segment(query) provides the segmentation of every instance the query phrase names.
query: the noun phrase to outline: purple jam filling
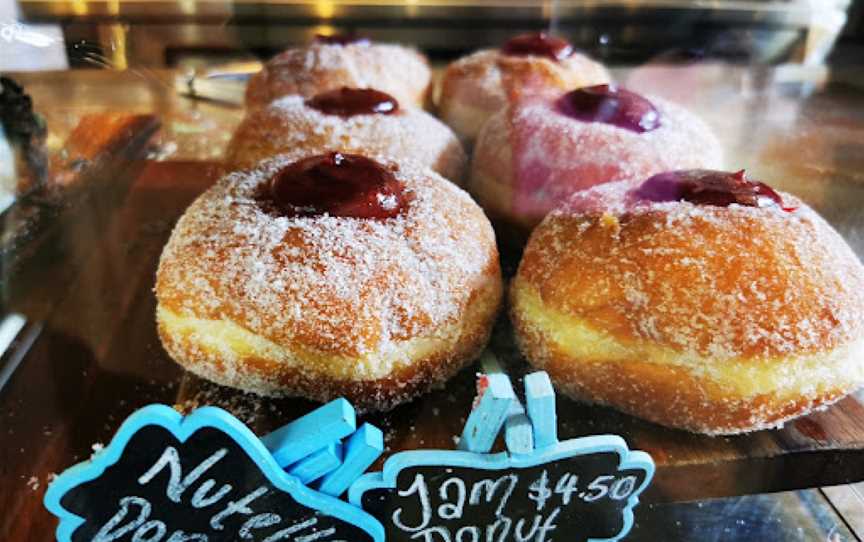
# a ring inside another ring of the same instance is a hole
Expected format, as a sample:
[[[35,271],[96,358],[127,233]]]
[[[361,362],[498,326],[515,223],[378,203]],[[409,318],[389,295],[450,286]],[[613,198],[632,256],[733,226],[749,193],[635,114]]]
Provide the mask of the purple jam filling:
[[[645,98],[633,92],[611,85],[605,84],[581,88],[567,93],[560,98],[558,106],[562,113],[580,121],[591,122],[601,122],[639,133],[651,131],[661,127],[660,114],[653,104]]]
[[[650,177],[631,193],[637,198],[655,202],[686,201],[699,205],[726,206],[733,204],[756,207],[778,206],[790,212],[795,208],[785,207],[781,196],[769,186],[761,182],[746,180],[744,170],[733,172],[709,170],[682,170],[661,173]]]

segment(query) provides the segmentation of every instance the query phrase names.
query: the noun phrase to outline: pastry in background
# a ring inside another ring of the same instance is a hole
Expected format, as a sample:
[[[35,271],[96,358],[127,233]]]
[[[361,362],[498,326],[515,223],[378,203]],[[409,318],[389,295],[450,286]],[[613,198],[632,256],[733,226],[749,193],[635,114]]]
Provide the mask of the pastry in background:
[[[226,160],[229,167],[235,169],[250,167],[264,159],[280,153],[295,150],[316,154],[329,149],[366,155],[385,155],[400,161],[409,160],[431,168],[446,178],[461,185],[468,161],[459,141],[449,128],[431,115],[411,104],[404,108],[393,96],[377,90],[344,87],[316,95],[308,100],[296,95],[283,97],[260,109],[250,111],[235,132],[228,147]]]
[[[44,119],[33,110],[32,101],[20,85],[5,77],[0,77],[0,126],[4,141],[0,142],[0,152],[11,155],[12,163],[4,159],[2,185],[4,193],[14,198],[31,197],[49,205],[68,205],[73,202],[67,200],[80,192],[91,190],[109,165],[118,166],[124,161],[140,157],[145,146],[159,126],[158,119],[152,115],[109,111],[82,115],[73,129],[66,137],[60,150],[49,154],[46,144],[48,132]]]
[[[530,363],[549,372],[559,390],[578,400],[608,405],[660,424],[706,434],[732,434],[774,427],[836,401],[864,384],[864,266],[839,234],[801,200],[735,173],[695,170],[657,174],[640,185],[613,182],[576,194],[542,221],[532,234],[511,289],[512,318],[520,347]]]
[[[431,71],[426,58],[416,50],[395,44],[382,44],[351,36],[318,36],[315,41],[304,47],[288,49],[269,60],[260,71],[250,78],[246,92],[246,104],[250,109],[262,107],[283,96],[296,94],[308,98],[325,91],[338,89],[342,87],[373,88],[390,94],[402,104],[422,107],[426,102],[431,80]]]
[[[472,159],[469,189],[493,220],[501,221],[527,233],[552,209],[574,192],[612,181],[640,181],[653,174],[675,169],[722,167],[723,155],[721,145],[709,127],[695,115],[681,107],[661,99],[645,97],[615,86],[599,85],[560,93],[552,99],[531,100],[509,106],[492,117],[481,132]]]
[[[48,158],[46,146],[47,129],[43,118],[34,111],[32,100],[15,81],[7,77],[0,77],[0,159],[0,198],[4,203],[4,209],[18,196],[37,191],[45,185],[48,172]]]
[[[28,272],[26,267],[47,243],[74,224],[86,224],[99,230],[125,195],[143,161],[150,140],[159,127],[159,120],[153,115],[116,112],[90,113],[82,116],[59,148],[47,149],[48,133],[45,121],[33,111],[32,102],[19,85],[7,78],[0,78],[2,89],[0,95],[0,160],[0,209],[3,213],[2,234],[0,238],[0,269],[3,277],[26,276]],[[10,286],[3,294],[12,294],[7,301],[14,305],[19,302]],[[56,140],[59,136],[55,133],[50,136]]]
[[[607,83],[611,80],[606,68],[575,50],[566,40],[543,33],[519,35],[504,43],[500,49],[481,50],[458,60],[448,66],[443,76],[437,98],[438,111],[442,119],[468,144],[473,143],[485,122],[495,113],[501,110],[514,98],[513,93],[520,94],[535,89],[542,91],[546,88],[560,90]]]
[[[487,218],[468,194],[429,169],[392,160],[332,152],[315,156],[294,152],[261,163],[257,168],[229,174],[189,206],[162,252],[156,286],[158,328],[163,344],[172,357],[191,372],[217,383],[268,396],[298,396],[324,401],[343,396],[364,410],[388,410],[443,382],[478,356],[487,342],[500,303],[502,284],[495,238]]]

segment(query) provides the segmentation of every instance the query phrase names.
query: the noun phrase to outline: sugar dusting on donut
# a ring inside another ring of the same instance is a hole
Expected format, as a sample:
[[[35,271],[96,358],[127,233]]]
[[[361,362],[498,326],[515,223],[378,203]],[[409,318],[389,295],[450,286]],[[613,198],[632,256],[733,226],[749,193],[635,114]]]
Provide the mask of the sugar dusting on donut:
[[[437,101],[442,119],[466,140],[471,141],[475,138],[488,118],[514,100],[522,99],[513,93],[521,94],[570,89],[588,85],[607,83],[612,79],[604,66],[577,52],[558,61],[538,56],[507,56],[495,48],[478,51],[451,63],[443,76]]]
[[[319,92],[346,86],[361,88],[376,88],[395,96],[400,103],[422,105],[431,79],[431,72],[425,58],[415,50],[396,45],[372,43],[349,43],[344,45],[315,42],[305,47],[290,49],[281,53],[266,63],[262,70],[250,79],[246,97],[247,105],[257,107],[262,106],[284,95],[297,94],[310,97]]]
[[[505,104],[508,93],[508,78],[517,86],[522,86],[518,80],[519,76],[534,74],[539,78],[544,78],[546,86],[561,89],[610,82],[610,76],[603,66],[584,55],[575,53],[556,62],[543,57],[533,56],[512,56],[502,55],[498,49],[488,49],[475,52],[452,63],[448,68],[442,92],[453,92],[453,99],[463,101],[467,104],[494,110]],[[528,84],[532,81],[520,81]]]
[[[648,132],[638,133],[610,124],[575,120],[557,110],[555,103],[544,100],[511,109],[510,127],[514,180],[513,209],[519,214],[544,216],[551,204],[561,201],[575,191],[613,180],[642,179],[653,173],[667,170],[703,167],[716,168],[722,165],[722,148],[709,127],[697,117],[675,104],[651,96],[651,101],[660,113],[660,127]]]
[[[227,319],[279,345],[298,343],[315,351],[362,358],[360,365],[346,368],[339,378],[373,379],[386,376],[397,365],[411,362],[388,357],[388,352],[398,350],[399,343],[451,324],[455,326],[474,292],[499,281],[494,236],[486,218],[465,193],[427,169],[404,162],[393,172],[411,196],[411,203],[401,216],[383,221],[350,219],[328,216],[287,218],[266,213],[255,199],[256,190],[280,168],[296,160],[298,154],[275,157],[254,170],[227,175],[193,204],[177,225],[160,262],[157,287],[160,303],[177,313],[203,319]]]
[[[783,200],[797,205],[792,213],[780,207],[757,208],[733,204],[728,207],[701,206],[686,202],[655,202],[629,197],[635,184],[623,182],[601,186],[573,196],[569,202],[549,215],[532,246],[544,246],[543,238],[556,240],[542,251],[541,261],[551,263],[562,257],[566,262],[584,258],[603,270],[603,282],[596,288],[620,290],[621,314],[630,323],[632,336],[722,360],[746,356],[752,357],[823,351],[864,336],[864,275],[861,264],[846,242],[814,210],[790,194],[782,193]],[[619,230],[602,254],[593,253],[595,246],[580,240],[603,221]],[[541,283],[556,280],[552,268],[542,264],[525,269]],[[563,295],[549,300],[567,311],[569,298]],[[640,271],[645,268],[666,272],[649,277]],[[573,235],[573,223],[578,224],[578,235]]]
[[[838,400],[864,382],[864,267],[843,239],[814,211],[790,194],[780,193],[783,202],[797,207],[793,212],[778,204],[763,207],[698,205],[685,201],[658,202],[632,197],[639,182],[605,184],[577,194],[550,215],[534,230],[512,290],[517,337],[528,359],[549,371],[564,391],[580,399],[605,403],[657,422],[710,434],[728,434],[772,427]],[[571,348],[553,338],[564,331],[558,325],[574,326],[568,333],[580,333],[583,342]]]
[[[467,159],[461,144],[449,128],[431,115],[413,107],[401,107],[397,113],[386,115],[357,115],[346,117],[326,114],[307,106],[304,97],[293,95],[278,99],[262,109],[250,113],[237,129],[229,145],[226,160],[231,166],[239,168],[250,167],[262,160],[278,153],[303,148],[312,152],[320,150],[342,150],[399,157],[426,165],[457,184],[461,182]]]
[[[723,160],[722,147],[710,128],[699,118],[682,108],[661,99],[648,97],[660,114],[660,126],[643,134],[601,122],[587,122],[572,118],[560,110],[558,103],[562,93],[556,92],[551,95],[534,93],[521,99],[490,118],[481,133],[474,151],[469,184],[471,192],[493,217],[530,230],[553,208],[576,191],[616,180],[640,181],[653,174],[673,169],[702,168],[719,168]]]

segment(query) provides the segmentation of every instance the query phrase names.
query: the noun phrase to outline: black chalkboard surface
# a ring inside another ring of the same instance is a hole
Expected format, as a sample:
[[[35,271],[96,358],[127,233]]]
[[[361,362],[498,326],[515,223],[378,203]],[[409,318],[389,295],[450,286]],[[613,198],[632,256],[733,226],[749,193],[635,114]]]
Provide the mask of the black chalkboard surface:
[[[199,409],[180,424],[180,415],[164,406],[154,405],[136,413],[126,422],[110,445],[91,460],[64,473],[46,494],[46,505],[61,518],[57,539],[75,542],[182,542],[223,541],[370,542],[381,540],[380,527],[372,518],[347,503],[308,488],[279,469],[260,442],[242,424],[219,409]],[[161,418],[175,418],[174,423],[162,423]]]
[[[504,453],[490,455],[459,451],[404,452],[391,457],[381,473],[367,474],[352,487],[351,500],[380,520],[384,526],[388,542],[414,541],[433,542],[572,542],[614,539],[624,536],[632,524],[632,509],[638,502],[638,495],[647,485],[653,472],[653,463],[640,452],[629,452],[620,437],[596,436],[562,442],[543,450],[520,456]]]

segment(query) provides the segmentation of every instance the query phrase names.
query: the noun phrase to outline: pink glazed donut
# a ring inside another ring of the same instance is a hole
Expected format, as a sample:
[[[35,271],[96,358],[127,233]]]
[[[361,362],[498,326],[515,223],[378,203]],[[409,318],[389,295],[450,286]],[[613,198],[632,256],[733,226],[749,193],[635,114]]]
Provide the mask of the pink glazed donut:
[[[719,141],[708,126],[698,117],[681,107],[658,98],[648,98],[612,85],[597,85],[560,94],[515,102],[491,118],[481,132],[474,152],[469,189],[492,218],[528,233],[552,208],[575,192],[612,181],[640,181],[657,173],[679,169],[716,169],[722,167],[723,153]]]

